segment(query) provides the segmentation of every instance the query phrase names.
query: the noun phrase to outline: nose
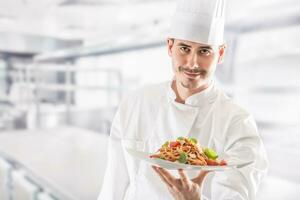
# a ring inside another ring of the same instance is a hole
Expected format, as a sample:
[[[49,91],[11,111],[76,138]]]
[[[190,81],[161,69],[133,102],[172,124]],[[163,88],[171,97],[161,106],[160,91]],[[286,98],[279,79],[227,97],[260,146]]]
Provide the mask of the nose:
[[[190,69],[194,69],[199,67],[198,62],[198,57],[196,53],[193,53],[189,55],[188,59],[188,63],[187,64],[189,65],[187,65]]]

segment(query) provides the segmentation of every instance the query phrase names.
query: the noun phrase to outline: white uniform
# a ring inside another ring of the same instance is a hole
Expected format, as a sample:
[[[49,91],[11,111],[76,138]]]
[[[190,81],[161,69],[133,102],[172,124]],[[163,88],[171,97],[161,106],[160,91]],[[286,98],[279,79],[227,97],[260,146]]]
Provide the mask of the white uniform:
[[[112,125],[108,154],[108,164],[101,192],[97,200],[167,200],[172,198],[167,188],[150,166],[146,163],[132,158],[123,148],[125,143],[137,148],[142,148],[147,152],[156,152],[166,140],[173,140],[180,136],[195,137],[201,145],[213,148],[218,152],[219,156],[229,161],[239,161],[244,162],[253,161],[253,163],[239,169],[211,173],[205,178],[202,189],[202,199],[217,200],[250,200],[254,199],[259,185],[267,170],[268,164],[265,151],[253,118],[244,110],[229,98],[213,83],[205,90],[189,97],[185,104],[175,103],[175,95],[170,82],[146,87],[128,96],[120,105]],[[178,175],[177,171],[172,171],[173,175]],[[189,176],[199,174],[195,172]]]

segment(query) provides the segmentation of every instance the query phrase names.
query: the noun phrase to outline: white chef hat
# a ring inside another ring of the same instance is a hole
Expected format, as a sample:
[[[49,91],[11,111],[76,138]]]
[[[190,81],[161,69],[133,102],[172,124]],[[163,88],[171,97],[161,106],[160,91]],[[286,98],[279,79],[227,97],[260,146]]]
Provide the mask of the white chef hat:
[[[171,24],[170,31],[168,37],[173,38],[206,44],[213,45],[219,45],[223,44],[224,22],[225,0],[179,0],[175,14],[172,19]]]

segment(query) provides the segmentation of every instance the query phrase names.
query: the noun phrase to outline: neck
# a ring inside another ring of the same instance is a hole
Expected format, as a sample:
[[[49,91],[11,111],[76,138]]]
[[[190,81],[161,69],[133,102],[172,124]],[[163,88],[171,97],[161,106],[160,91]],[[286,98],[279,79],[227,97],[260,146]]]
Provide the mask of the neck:
[[[178,81],[174,80],[172,83],[172,88],[174,91],[176,95],[176,99],[175,100],[176,102],[185,104],[186,99],[196,93],[198,93],[208,88],[209,84],[210,83],[207,83],[201,86],[194,89],[190,89],[186,88],[179,83]]]

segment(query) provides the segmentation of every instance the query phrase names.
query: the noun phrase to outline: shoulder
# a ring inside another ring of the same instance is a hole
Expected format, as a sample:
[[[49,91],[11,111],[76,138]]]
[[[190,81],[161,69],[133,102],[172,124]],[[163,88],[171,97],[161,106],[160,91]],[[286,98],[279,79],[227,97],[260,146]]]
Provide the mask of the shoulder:
[[[228,117],[232,119],[230,120],[233,122],[237,120],[246,119],[252,118],[252,116],[248,110],[235,99],[231,97],[228,96],[222,89],[218,88],[219,92],[219,96],[216,107],[217,107],[218,111],[219,109],[223,115],[228,118]]]
[[[257,126],[255,120],[250,112],[242,105],[236,100],[232,98],[227,96],[224,92],[221,91],[219,95],[219,99],[216,108],[218,115],[219,119],[223,124],[224,122],[224,134],[226,134],[222,136],[227,136],[227,140],[228,138],[229,134],[231,138],[237,138],[244,137],[253,138],[253,137],[257,138],[258,134]]]

